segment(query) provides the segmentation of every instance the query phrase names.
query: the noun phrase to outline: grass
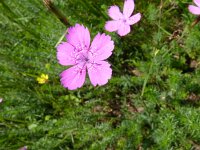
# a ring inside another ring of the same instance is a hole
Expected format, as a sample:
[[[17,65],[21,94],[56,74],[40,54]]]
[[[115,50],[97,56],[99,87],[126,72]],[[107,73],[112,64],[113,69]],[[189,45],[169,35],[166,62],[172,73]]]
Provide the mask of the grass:
[[[26,145],[30,149],[36,150],[90,149],[147,149],[151,150],[158,149],[172,149],[187,150],[192,149],[197,150],[200,146],[200,49],[200,24],[190,27],[196,17],[188,12],[187,7],[193,1],[185,0],[165,0],[135,1],[136,5],[135,12],[142,12],[142,20],[137,24],[132,26],[132,32],[123,38],[114,33],[109,33],[104,30],[105,22],[110,19],[107,15],[107,8],[114,4],[123,7],[123,1],[119,0],[84,1],[80,0],[53,0],[54,4],[64,14],[71,25],[78,23],[83,24],[88,27],[93,38],[98,32],[109,34],[115,42],[115,49],[109,61],[112,65],[113,73],[112,78],[107,85],[100,87],[93,87],[88,80],[82,88],[72,91],[63,88],[60,84],[59,74],[66,68],[58,64],[56,57],[56,45],[66,31],[66,27],[51,13],[47,10],[42,1],[32,0],[0,0],[0,7],[1,12],[0,19],[1,34],[0,59],[0,98],[4,99],[0,106],[0,150],[15,150]],[[37,79],[42,73],[48,74],[50,80],[45,84],[38,84]]]

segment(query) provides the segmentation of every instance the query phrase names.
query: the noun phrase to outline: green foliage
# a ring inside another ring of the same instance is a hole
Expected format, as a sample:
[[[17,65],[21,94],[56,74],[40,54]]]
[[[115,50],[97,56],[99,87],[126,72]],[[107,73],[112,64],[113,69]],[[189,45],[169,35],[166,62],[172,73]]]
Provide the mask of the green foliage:
[[[197,149],[200,145],[200,49],[200,24],[190,27],[196,17],[188,12],[187,7],[192,1],[168,0],[164,1],[160,0],[136,1],[135,12],[142,12],[142,20],[137,24],[132,26],[132,32],[124,37],[120,37],[116,34],[104,31],[105,22],[110,19],[107,14],[107,10],[110,6],[115,4],[123,7],[123,1],[119,0],[85,0],[53,0],[55,5],[66,17],[70,24],[80,23],[88,27],[91,32],[92,37],[99,32],[105,32],[110,35],[115,42],[115,49],[109,61],[112,65],[113,73],[112,78],[107,85],[100,87],[91,86],[88,79],[82,88],[75,91],[69,91],[60,86],[59,73],[66,68],[59,65],[56,59],[56,44],[66,31],[66,27],[43,5],[42,1],[32,0],[0,0],[0,7],[1,12],[0,19],[0,38],[1,42],[0,49],[0,97],[3,101],[0,105],[0,150],[15,150],[26,145],[30,149],[36,150],[79,149],[117,149],[159,149]],[[36,78],[43,73],[48,74],[49,80],[44,84],[37,84]]]

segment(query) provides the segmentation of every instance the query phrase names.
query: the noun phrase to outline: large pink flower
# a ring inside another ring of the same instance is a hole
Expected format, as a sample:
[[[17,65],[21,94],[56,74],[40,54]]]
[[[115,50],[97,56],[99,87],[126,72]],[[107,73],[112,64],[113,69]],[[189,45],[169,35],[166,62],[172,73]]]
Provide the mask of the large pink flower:
[[[110,65],[108,62],[104,61],[106,59],[111,55],[114,48],[114,42],[112,41],[110,36],[103,34],[97,34],[94,38],[94,39],[90,46],[90,35],[89,30],[82,25],[76,24],[75,26],[68,29],[68,33],[66,36],[67,42],[63,42],[57,46],[57,58],[60,64],[66,66],[71,65],[73,66],[64,71],[60,74],[61,77],[61,81],[62,85],[70,90],[73,90],[79,88],[84,84],[86,76],[86,69],[88,72],[90,80],[93,85],[93,86],[106,84],[111,77],[112,73],[112,68],[111,70]]]
[[[136,14],[131,16],[134,10],[134,1],[132,0],[125,0],[124,4],[123,13],[121,13],[119,7],[117,6],[111,6],[108,11],[108,15],[114,20],[108,21],[106,22],[105,29],[110,32],[112,32],[117,31],[117,32],[120,36],[124,36],[128,34],[130,31],[130,25],[132,25],[138,22],[141,18],[141,14],[139,13]]]
[[[197,6],[191,5],[190,4],[188,8],[191,13],[195,15],[200,15],[200,0],[193,0],[194,2]]]

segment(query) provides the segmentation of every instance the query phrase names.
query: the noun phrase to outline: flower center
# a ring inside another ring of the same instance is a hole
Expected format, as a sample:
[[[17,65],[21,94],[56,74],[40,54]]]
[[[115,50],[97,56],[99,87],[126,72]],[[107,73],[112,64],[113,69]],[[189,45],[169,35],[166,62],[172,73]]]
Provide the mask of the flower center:
[[[129,19],[125,16],[122,16],[120,19],[121,22],[125,24],[127,23],[127,19]]]
[[[78,53],[77,52],[76,59],[76,63],[88,63],[89,62],[88,53],[87,51],[82,51]]]
[[[122,22],[125,23],[126,23],[126,19],[122,19]]]
[[[75,46],[75,52],[74,50],[75,57],[76,58],[74,58],[77,64],[82,63],[86,64],[89,60],[88,55],[88,49],[86,45],[84,44],[79,44]]]

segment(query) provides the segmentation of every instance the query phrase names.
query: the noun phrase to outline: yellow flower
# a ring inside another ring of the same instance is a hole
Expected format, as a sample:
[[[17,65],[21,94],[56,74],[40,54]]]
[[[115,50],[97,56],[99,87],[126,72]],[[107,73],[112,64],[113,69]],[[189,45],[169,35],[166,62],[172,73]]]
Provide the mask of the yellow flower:
[[[39,84],[43,84],[48,82],[48,75],[46,74],[41,74],[41,76],[36,78],[38,79],[37,80]]]

